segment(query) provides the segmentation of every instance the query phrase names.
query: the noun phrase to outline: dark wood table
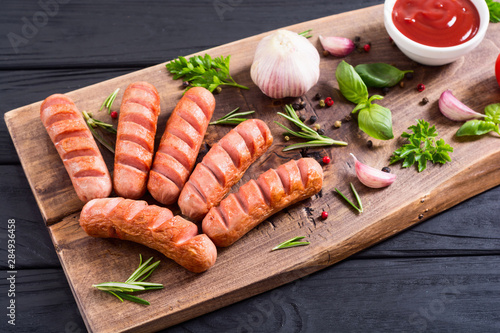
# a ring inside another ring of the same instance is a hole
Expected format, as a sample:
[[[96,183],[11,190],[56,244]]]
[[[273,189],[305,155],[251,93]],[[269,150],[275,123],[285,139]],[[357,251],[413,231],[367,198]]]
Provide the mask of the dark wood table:
[[[278,288],[170,328],[163,332],[417,332],[428,331],[451,332],[499,332],[500,325],[500,187],[495,187],[380,244],[326,269]],[[285,1],[200,0],[188,2],[150,1],[43,0],[39,1],[3,0],[0,12],[0,109],[2,113],[43,99],[53,93],[70,91],[168,60],[280,27],[329,15],[383,3],[379,0]],[[1,332],[82,332],[86,329],[4,123],[0,124],[0,261],[3,274],[0,283]],[[15,282],[9,280],[7,237],[9,225],[15,225]],[[15,300],[15,326],[8,324],[9,302]],[[8,296],[12,286],[16,295]]]

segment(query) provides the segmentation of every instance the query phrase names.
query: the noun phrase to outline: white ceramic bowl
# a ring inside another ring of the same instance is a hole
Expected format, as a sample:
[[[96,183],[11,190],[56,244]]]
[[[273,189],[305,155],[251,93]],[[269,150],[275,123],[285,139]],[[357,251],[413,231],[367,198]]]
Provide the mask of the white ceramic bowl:
[[[403,35],[395,26],[392,19],[392,10],[397,0],[385,0],[384,7],[384,22],[386,30],[395,43],[402,52],[411,59],[421,64],[436,66],[451,63],[471,51],[480,44],[484,37],[489,23],[489,11],[485,0],[471,0],[478,11],[480,20],[479,24],[479,28],[476,35],[471,39],[466,42],[459,45],[448,47],[436,47],[424,45],[416,42]]]

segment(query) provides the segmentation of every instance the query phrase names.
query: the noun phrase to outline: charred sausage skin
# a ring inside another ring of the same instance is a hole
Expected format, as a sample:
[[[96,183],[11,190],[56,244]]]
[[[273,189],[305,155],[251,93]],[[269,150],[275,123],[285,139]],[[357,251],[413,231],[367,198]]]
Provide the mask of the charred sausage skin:
[[[54,94],[45,99],[42,104],[40,110],[40,114],[41,120],[57,150],[70,177],[72,183],[77,195],[81,201],[86,202],[96,198],[103,198],[108,197],[112,189],[112,185],[110,175],[105,163],[92,135],[85,122],[81,114],[72,100],[67,96],[60,94]]]
[[[169,118],[151,169],[147,187],[152,196],[159,202],[166,205],[175,203],[194,166],[197,156],[215,107],[215,100],[212,94],[207,89],[200,87],[193,87],[187,91],[178,103]]]
[[[117,238],[136,242],[147,246],[160,252],[192,272],[199,273],[207,270],[215,263],[217,252],[215,245],[206,235],[198,234],[197,226],[179,216],[174,216],[169,209],[153,205],[148,205],[146,201],[118,198],[95,199],[89,202],[84,206],[80,215],[80,225],[87,234],[94,237],[107,238]]]
[[[160,97],[158,92],[154,86],[146,82],[136,82],[129,85],[125,91],[120,108],[120,114],[118,124],[113,177],[113,183],[114,189],[117,195],[126,198],[137,199],[141,197],[145,194],[148,175],[151,167],[154,151],[154,142],[157,125],[157,121],[160,111]]]
[[[232,244],[253,228],[273,214],[297,202],[312,196],[321,190],[323,181],[323,171],[318,162],[311,158],[304,158],[297,160],[292,160],[280,166],[276,169],[270,169],[259,176],[257,180],[251,180],[239,188],[238,192],[230,194],[227,198],[221,201],[219,206],[211,208],[202,223],[203,232],[208,235],[217,246],[226,247]]]
[[[178,200],[178,204],[183,214],[196,221],[201,220],[213,206],[218,205],[231,189],[241,178],[250,165],[256,161],[272,144],[273,138],[268,127],[263,121],[256,119],[249,119],[238,125],[215,144],[196,167],[182,190]]]

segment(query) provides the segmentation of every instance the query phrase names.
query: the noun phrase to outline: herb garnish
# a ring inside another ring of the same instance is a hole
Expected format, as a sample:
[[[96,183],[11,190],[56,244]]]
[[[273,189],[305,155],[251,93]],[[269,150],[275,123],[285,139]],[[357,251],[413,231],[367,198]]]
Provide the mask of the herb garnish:
[[[490,22],[495,23],[496,23],[500,22],[500,3],[497,2],[492,0],[486,0],[487,5],[489,10],[490,16]]]
[[[156,283],[142,282],[147,278],[148,278],[160,263],[160,260],[150,265],[149,264],[153,258],[151,258],[142,264],[142,255],[140,255],[140,261],[139,266],[124,283],[116,282],[107,282],[95,285],[91,285],[98,289],[109,293],[117,297],[121,301],[126,300],[146,305],[151,305],[148,301],[132,295],[128,294],[133,292],[140,291],[154,290],[163,288],[163,284]]]
[[[240,108],[238,106],[237,108],[227,114],[219,119],[215,121],[209,123],[210,125],[225,124],[233,125],[234,124],[239,124],[247,120],[247,118],[239,118],[237,117],[242,117],[251,114],[255,113],[255,111],[248,111],[244,112],[236,113]]]
[[[311,29],[309,29],[300,33],[297,33],[300,35],[306,38],[311,38],[312,36],[312,34],[308,34],[313,30]]]
[[[352,183],[350,183],[350,186],[353,193],[359,206],[359,208],[344,195],[339,189],[335,188],[336,192],[340,195],[356,210],[360,213],[364,212],[363,211],[363,208],[361,200],[357,191]]]
[[[85,120],[91,132],[97,141],[98,141],[105,147],[114,154],[114,150],[113,145],[106,140],[95,130],[97,127],[101,128],[106,131],[113,134],[117,134],[117,131],[113,127],[113,125],[109,124],[93,118],[91,113],[85,112],[87,111],[82,111]]]
[[[239,84],[231,77],[229,68],[230,64],[230,56],[226,57],[222,56],[212,59],[210,55],[206,54],[204,57],[197,55],[192,57],[188,60],[184,57],[180,57],[166,64],[166,68],[174,75],[173,79],[176,80],[182,78],[191,84],[185,89],[188,90],[193,86],[206,88],[212,93],[219,85],[224,85],[238,87],[244,89],[250,89],[247,87]]]
[[[490,132],[495,132],[500,134],[500,103],[488,105],[485,109],[485,118],[480,120],[476,119],[474,120],[470,120],[463,124],[457,132],[455,136],[464,136],[479,135],[483,135]]]
[[[300,148],[311,147],[325,146],[336,145],[346,146],[348,142],[334,140],[331,138],[324,135],[321,135],[317,132],[303,123],[299,118],[296,112],[291,105],[287,104],[285,107],[286,114],[279,112],[277,114],[287,119],[293,123],[301,129],[301,131],[297,132],[290,129],[275,120],[276,124],[288,131],[284,134],[289,134],[297,137],[307,139],[311,141],[307,141],[309,142],[293,144],[284,148],[283,151],[287,151]]]
[[[299,242],[297,241],[306,237],[304,236],[298,236],[286,241],[281,243],[273,248],[272,249],[271,251],[280,250],[278,249],[283,249],[300,246],[308,245],[311,243],[309,242]]]
[[[354,68],[361,78],[365,84],[369,87],[379,87],[377,88],[391,87],[399,83],[404,77],[406,73],[411,73],[414,71],[410,70],[402,71],[395,67],[391,65],[384,63],[372,63],[368,64],[360,64],[355,67]]]
[[[111,107],[120,89],[121,88],[117,88],[114,92],[109,95],[102,104],[99,110],[100,112],[104,107],[108,109],[108,114],[112,113],[111,112]]]
[[[336,70],[336,76],[339,86],[340,91],[345,98],[358,105],[353,109],[352,113],[358,112],[358,125],[361,130],[373,138],[383,140],[388,140],[394,138],[392,127],[392,115],[390,110],[377,104],[372,104],[372,101],[383,99],[381,95],[374,95],[369,97],[367,87],[360,76],[352,66],[343,60],[338,66]]]
[[[453,152],[453,148],[449,145],[445,143],[443,139],[436,140],[438,133],[435,126],[429,127],[429,123],[421,119],[417,121],[417,125],[411,125],[408,129],[413,131],[413,134],[403,132],[401,137],[408,139],[408,143],[396,150],[391,157],[390,164],[403,160],[402,168],[408,168],[417,162],[418,172],[425,170],[427,165],[427,161],[431,161],[433,163],[439,163],[443,164],[452,160],[448,152]]]

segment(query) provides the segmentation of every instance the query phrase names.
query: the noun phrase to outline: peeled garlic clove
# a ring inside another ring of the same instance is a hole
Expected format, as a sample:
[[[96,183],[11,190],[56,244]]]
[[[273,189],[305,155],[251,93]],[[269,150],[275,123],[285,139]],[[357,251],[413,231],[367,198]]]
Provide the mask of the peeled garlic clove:
[[[455,121],[465,121],[473,119],[477,119],[485,117],[485,115],[476,112],[471,109],[458,100],[452,93],[449,89],[443,92],[440,97],[439,102],[439,108],[442,114],[448,118]]]
[[[379,170],[372,167],[364,164],[358,161],[356,157],[351,153],[355,161],[355,169],[357,177],[361,182],[368,187],[373,188],[379,188],[386,187],[392,184],[396,179],[396,175]]]
[[[320,59],[319,54],[315,47],[304,37],[294,32],[283,30],[279,30],[262,39],[258,44],[251,68],[251,77],[253,81],[261,90],[266,95],[272,98],[298,97],[303,95],[316,84],[319,78],[319,65]]]
[[[331,55],[339,57],[343,57],[348,55],[355,49],[355,45],[353,41],[349,39],[341,37],[322,37],[320,34],[319,38],[324,50],[328,51]]]

